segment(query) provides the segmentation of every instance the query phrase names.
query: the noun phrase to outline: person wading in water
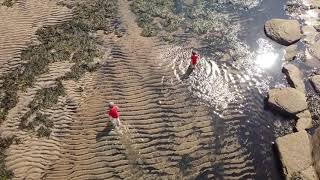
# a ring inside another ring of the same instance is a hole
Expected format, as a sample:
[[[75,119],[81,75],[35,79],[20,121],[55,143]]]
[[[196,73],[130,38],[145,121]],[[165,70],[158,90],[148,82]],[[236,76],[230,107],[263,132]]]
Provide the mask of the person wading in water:
[[[114,103],[113,102],[109,102],[109,113],[108,111],[109,118],[111,122],[113,125],[113,127],[119,128],[121,125],[120,118],[119,120],[120,113],[118,112],[119,110],[118,106],[114,105]]]
[[[193,70],[194,69],[198,62],[200,58],[198,54],[196,52],[192,51],[191,61],[190,66]]]
[[[195,68],[198,63],[200,59],[200,57],[196,52],[192,51],[191,60],[190,64],[186,72],[182,78],[183,79],[184,79],[188,78]]]

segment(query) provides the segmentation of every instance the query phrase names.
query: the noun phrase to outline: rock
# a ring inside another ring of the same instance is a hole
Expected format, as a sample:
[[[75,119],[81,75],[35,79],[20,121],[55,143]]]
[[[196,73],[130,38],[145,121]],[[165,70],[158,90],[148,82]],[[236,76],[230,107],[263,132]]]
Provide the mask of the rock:
[[[291,45],[286,48],[285,49],[285,59],[286,61],[290,61],[294,59],[296,57],[297,53],[298,46],[295,44],[293,45]]]
[[[318,59],[319,61],[320,59],[320,42],[316,42],[312,44],[311,45],[308,49],[311,55]]]
[[[305,129],[310,129],[312,126],[312,119],[310,118],[301,118],[297,120],[296,126],[296,130],[298,131],[307,130]]]
[[[320,25],[318,24],[319,25],[315,25],[313,26],[316,31],[320,32]]]
[[[283,171],[286,177],[286,179],[293,179],[291,178],[297,174],[301,174],[301,171],[303,171],[307,169],[311,166],[312,166],[311,146],[311,142],[308,133],[304,130],[299,132],[280,137],[276,139],[276,144],[279,151],[279,155],[282,163]]]
[[[317,34],[318,34],[316,30],[313,26],[307,25],[308,26],[303,26],[302,29],[303,34],[305,35],[304,39],[307,43],[312,44],[315,42],[315,38]]]
[[[290,85],[294,88],[300,91],[301,92],[305,93],[305,85],[303,79],[303,75],[302,73],[295,65],[291,64],[285,64],[282,70],[286,75]]]
[[[320,93],[320,75],[314,75],[316,76],[312,76],[310,80],[311,83],[317,93]]]
[[[104,30],[97,30],[96,32],[97,36],[103,36],[104,34]]]
[[[193,5],[193,0],[184,0],[184,2],[185,4],[190,6]]]
[[[318,127],[312,137],[312,147],[313,145],[312,151],[312,155],[314,163],[314,166],[317,173],[320,178],[320,126],[319,129]]]
[[[221,59],[222,62],[225,62],[232,59],[232,57],[227,53],[225,53]]]
[[[320,6],[320,1],[314,0],[309,2],[312,4],[309,6],[312,6],[316,8],[319,8]]]
[[[306,110],[302,112],[297,114],[296,116],[299,118],[312,118],[312,116],[309,110]]]
[[[314,167],[312,166],[310,166],[310,167],[300,172],[300,175],[303,180],[318,180],[318,177]]]
[[[274,19],[270,19],[272,20],[268,20],[265,24],[265,29],[266,35],[270,38],[283,45],[290,45],[294,43],[299,40],[302,36],[300,29],[300,25],[298,21],[296,20],[275,19]]]
[[[305,95],[301,92],[293,88],[282,88],[278,89],[273,89],[269,90],[268,97],[268,105],[273,109],[281,113],[288,115],[295,115],[307,109],[307,104]]]

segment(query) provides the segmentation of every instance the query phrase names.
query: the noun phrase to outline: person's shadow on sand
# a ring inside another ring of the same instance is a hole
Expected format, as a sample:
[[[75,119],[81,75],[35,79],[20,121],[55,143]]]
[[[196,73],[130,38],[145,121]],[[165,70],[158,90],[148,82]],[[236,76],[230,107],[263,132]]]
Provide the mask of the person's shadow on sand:
[[[113,125],[110,123],[109,123],[108,122],[107,127],[104,128],[101,132],[97,133],[96,137],[96,141],[100,141],[102,137],[107,136],[108,136],[110,132],[114,129]]]
[[[190,66],[189,66],[187,70],[184,75],[183,75],[181,79],[183,80],[189,78],[190,74],[192,73],[194,69]]]

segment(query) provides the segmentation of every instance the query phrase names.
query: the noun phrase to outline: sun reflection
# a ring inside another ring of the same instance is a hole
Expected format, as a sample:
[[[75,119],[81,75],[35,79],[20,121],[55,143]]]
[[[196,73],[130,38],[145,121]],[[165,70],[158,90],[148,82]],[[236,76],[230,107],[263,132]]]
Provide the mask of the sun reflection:
[[[272,52],[265,52],[267,53],[259,54],[257,55],[256,59],[256,63],[260,68],[267,69],[273,66],[275,63],[278,57],[278,55],[276,53]]]
[[[259,39],[257,43],[258,43],[259,47],[257,51],[256,57],[255,60],[255,64],[259,67],[263,69],[268,69],[272,67],[276,62],[279,56],[275,49],[267,40],[263,39]]]

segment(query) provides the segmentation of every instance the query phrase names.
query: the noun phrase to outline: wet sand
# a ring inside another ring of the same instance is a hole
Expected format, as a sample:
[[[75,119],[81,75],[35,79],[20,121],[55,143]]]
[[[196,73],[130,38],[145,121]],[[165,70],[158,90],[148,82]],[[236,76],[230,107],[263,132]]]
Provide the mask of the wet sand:
[[[194,43],[179,48],[166,45],[157,38],[146,38],[140,36],[141,30],[135,22],[135,16],[129,9],[128,1],[119,0],[119,20],[123,26],[124,36],[118,38],[115,34],[99,35],[103,42],[104,57],[102,61],[102,67],[95,72],[86,74],[77,82],[71,80],[63,82],[66,93],[52,108],[44,110],[54,121],[53,131],[49,139],[35,137],[27,132],[18,130],[21,115],[28,110],[28,106],[37,91],[42,88],[49,86],[52,81],[62,76],[69,71],[72,64],[68,63],[55,63],[50,66],[50,71],[37,79],[36,86],[20,93],[19,104],[9,112],[8,119],[2,126],[5,133],[17,133],[21,140],[22,144],[13,144],[8,150],[7,167],[15,173],[14,179],[169,179],[253,179],[265,174],[271,177],[269,170],[256,166],[261,163],[263,167],[269,164],[270,159],[265,159],[262,155],[270,156],[270,146],[266,147],[268,140],[262,139],[263,135],[254,133],[268,131],[266,127],[249,127],[256,130],[249,131],[246,122],[255,119],[245,114],[246,108],[250,108],[250,113],[268,123],[270,116],[266,116],[260,112],[263,107],[257,106],[263,104],[263,97],[252,89],[260,79],[254,79],[247,82],[247,75],[225,66],[218,71],[219,67],[213,63],[209,63],[216,80],[213,84],[217,91],[212,91],[213,98],[220,98],[219,102],[226,105],[216,111],[202,102],[190,92],[191,85],[181,81],[180,77],[188,66],[185,61],[188,61],[191,48],[200,44]],[[108,121],[106,110],[108,101],[114,101],[120,108],[122,122],[124,126],[120,132],[110,129],[106,125]],[[257,151],[253,143],[260,144]],[[232,102],[233,97],[237,99],[237,103]],[[202,79],[204,83],[209,76]],[[246,100],[247,104],[240,106]],[[201,73],[207,69],[200,69]],[[206,90],[213,87],[209,85]],[[266,151],[256,152],[262,149]]]
[[[101,35],[105,53],[102,67],[94,73],[88,73],[77,82],[71,81],[62,82],[66,90],[66,96],[60,97],[57,105],[43,112],[51,115],[55,125],[49,139],[39,139],[23,131],[17,131],[22,112],[25,112],[36,91],[50,84],[50,78],[55,79],[67,72],[71,65],[58,63],[52,64],[48,74],[39,77],[34,88],[29,88],[26,93],[21,93],[18,105],[8,114],[8,119],[2,126],[5,133],[18,133],[22,143],[10,145],[6,159],[8,168],[14,172],[14,179],[118,179],[198,179],[218,177],[222,178],[235,179],[255,176],[251,160],[247,160],[250,155],[241,147],[235,134],[216,140],[220,132],[215,131],[213,120],[208,107],[200,104],[197,99],[192,98],[187,85],[177,80],[173,72],[165,66],[159,66],[164,60],[160,59],[162,52],[170,47],[163,44],[155,38],[145,38],[140,36],[140,30],[134,21],[134,16],[129,10],[128,1],[120,0],[120,19],[127,34],[120,38],[113,35]],[[114,101],[121,109],[121,119],[124,125],[120,132],[106,128],[107,121],[106,106],[108,101]],[[225,127],[220,127],[225,131],[234,131],[237,125],[237,121],[232,121]],[[83,91],[78,91],[79,87],[83,87]],[[226,120],[229,115],[225,113]]]

